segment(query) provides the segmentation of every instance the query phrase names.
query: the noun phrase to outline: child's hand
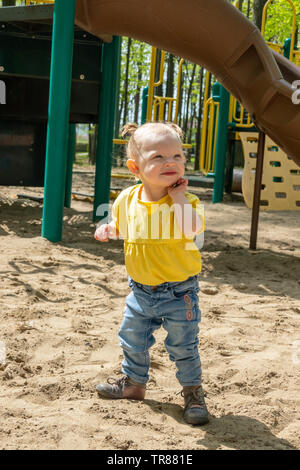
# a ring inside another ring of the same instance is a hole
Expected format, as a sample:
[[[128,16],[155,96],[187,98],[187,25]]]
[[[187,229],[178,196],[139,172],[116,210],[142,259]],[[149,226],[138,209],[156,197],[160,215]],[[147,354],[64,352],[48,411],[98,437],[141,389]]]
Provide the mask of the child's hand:
[[[102,242],[108,242],[109,240],[109,238],[116,238],[116,233],[113,227],[109,224],[104,224],[102,225],[96,229],[94,236],[95,239]]]
[[[173,198],[177,196],[178,195],[183,194],[187,191],[186,190],[188,184],[188,180],[184,178],[181,177],[174,185],[170,186],[167,188],[168,192],[169,195]]]

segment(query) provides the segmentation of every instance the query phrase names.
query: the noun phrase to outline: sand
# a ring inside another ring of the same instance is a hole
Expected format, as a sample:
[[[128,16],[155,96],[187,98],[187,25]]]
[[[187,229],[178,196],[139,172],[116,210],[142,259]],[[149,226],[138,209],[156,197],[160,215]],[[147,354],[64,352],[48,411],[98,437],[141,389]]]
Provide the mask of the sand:
[[[0,340],[6,351],[6,360],[0,367],[0,449],[195,449],[300,449],[299,395],[300,381],[300,280],[299,212],[262,212],[260,218],[257,251],[248,249],[251,214],[239,195],[227,196],[222,204],[213,205],[210,201],[212,191],[201,189],[197,191],[206,207],[206,229],[199,297],[202,314],[199,346],[203,370],[203,385],[210,414],[210,423],[202,427],[193,427],[183,422],[181,388],[175,377],[175,368],[164,348],[165,330],[156,332],[156,343],[151,351],[150,379],[145,402],[113,401],[99,398],[95,391],[96,384],[120,373],[121,353],[117,336],[126,297],[129,293],[121,240],[100,244],[93,239],[94,225],[91,221],[91,204],[87,201],[72,200],[72,209],[65,209],[63,242],[54,244],[41,237],[42,206],[37,202],[15,198],[16,193],[42,195],[42,188],[0,187],[0,251],[1,257],[0,280]],[[74,190],[92,193],[93,174],[78,170],[74,177]],[[128,185],[127,181],[113,180],[112,186]]]

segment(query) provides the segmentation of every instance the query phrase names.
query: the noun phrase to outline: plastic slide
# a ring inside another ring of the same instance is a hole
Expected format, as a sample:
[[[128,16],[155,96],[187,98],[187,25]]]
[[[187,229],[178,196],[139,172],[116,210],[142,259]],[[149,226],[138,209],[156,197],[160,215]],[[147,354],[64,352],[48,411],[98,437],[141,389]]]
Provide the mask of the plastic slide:
[[[265,132],[300,166],[300,105],[294,104],[292,98],[295,94],[295,90],[292,86],[293,80],[300,80],[300,69],[269,49],[256,26],[226,0],[77,0],[76,24],[95,35],[106,34],[128,36],[150,44],[201,65],[212,72],[228,91],[242,103],[252,116],[258,127]]]

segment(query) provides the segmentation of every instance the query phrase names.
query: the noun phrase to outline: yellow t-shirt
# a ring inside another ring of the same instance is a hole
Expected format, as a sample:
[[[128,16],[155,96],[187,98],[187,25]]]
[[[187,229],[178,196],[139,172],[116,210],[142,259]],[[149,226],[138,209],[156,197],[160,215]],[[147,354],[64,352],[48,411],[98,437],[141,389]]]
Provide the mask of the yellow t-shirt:
[[[201,270],[201,255],[192,238],[186,238],[181,232],[174,213],[174,204],[170,196],[166,195],[158,201],[152,202],[141,201],[140,197],[143,184],[138,184],[123,190],[115,201],[112,208],[112,218],[124,241],[125,262],[127,271],[134,281],[147,285],[156,285],[166,282],[180,282],[185,280],[189,277],[198,274]],[[197,196],[187,192],[185,196],[196,212],[203,220],[203,227],[199,234],[204,230],[204,210]]]

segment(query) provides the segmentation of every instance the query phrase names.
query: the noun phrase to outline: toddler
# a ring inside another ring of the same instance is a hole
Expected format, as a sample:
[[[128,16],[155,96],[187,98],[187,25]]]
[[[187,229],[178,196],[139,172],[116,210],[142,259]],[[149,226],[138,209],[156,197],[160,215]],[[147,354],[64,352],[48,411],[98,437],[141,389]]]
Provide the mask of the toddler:
[[[119,338],[123,353],[122,371],[124,375],[118,379],[108,378],[107,383],[98,385],[97,390],[100,396],[111,398],[144,400],[146,385],[149,378],[148,371],[150,366],[149,349],[155,342],[154,331],[162,326],[168,332],[164,343],[171,360],[175,362],[177,369],[176,377],[183,388],[181,393],[184,398],[185,407],[183,417],[186,422],[200,425],[208,422],[208,414],[201,385],[201,365],[198,349],[198,326],[201,314],[198,304],[199,285],[197,276],[201,269],[201,256],[194,242],[194,236],[204,231],[204,216],[203,209],[198,198],[187,192],[187,180],[183,178],[185,167],[185,158],[182,148],[182,131],[177,125],[170,123],[147,123],[139,127],[134,124],[129,124],[123,128],[123,136],[129,135],[127,167],[142,182],[123,190],[115,201],[112,208],[112,222],[98,227],[95,233],[95,239],[106,243],[110,238],[124,238],[125,263],[132,291],[127,298],[123,319],[119,333]]]

